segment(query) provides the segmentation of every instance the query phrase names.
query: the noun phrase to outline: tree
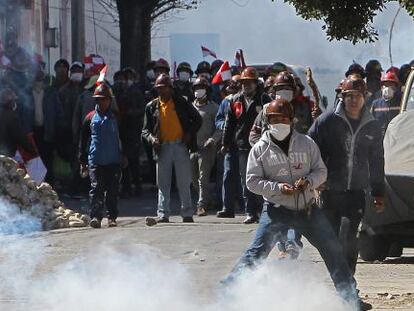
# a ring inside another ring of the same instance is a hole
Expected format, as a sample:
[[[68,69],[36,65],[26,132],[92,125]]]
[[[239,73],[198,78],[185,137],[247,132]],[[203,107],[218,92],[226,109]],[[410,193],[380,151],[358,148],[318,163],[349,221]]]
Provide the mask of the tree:
[[[144,66],[151,58],[151,31],[152,23],[171,11],[176,10],[191,9],[196,8],[197,0],[116,0],[116,4],[119,17],[120,36],[121,48],[121,68],[128,66],[137,69],[140,73],[144,72]]]
[[[284,2],[294,6],[298,15],[307,20],[320,20],[324,22],[323,28],[326,32],[329,41],[342,39],[350,41],[354,44],[358,42],[373,42],[378,40],[378,33],[373,26],[373,20],[376,15],[384,9],[386,4],[396,0],[333,0],[329,1],[317,0],[284,0]],[[413,18],[414,16],[414,0],[399,0],[400,5],[402,5]]]

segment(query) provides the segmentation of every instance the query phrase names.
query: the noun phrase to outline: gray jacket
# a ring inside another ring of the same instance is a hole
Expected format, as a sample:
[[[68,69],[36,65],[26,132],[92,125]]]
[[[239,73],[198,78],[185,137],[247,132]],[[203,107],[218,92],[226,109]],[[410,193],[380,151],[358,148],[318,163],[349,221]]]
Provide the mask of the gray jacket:
[[[293,130],[290,142],[289,151],[289,157],[272,141],[270,132],[266,131],[258,142],[254,145],[249,154],[246,177],[247,188],[252,192],[263,196],[264,199],[278,206],[282,206],[291,210],[303,210],[307,208],[308,204],[314,201],[314,189],[318,187],[326,181],[327,175],[327,169],[321,157],[319,149],[315,142],[309,137]],[[291,196],[282,194],[279,188],[279,183],[288,183],[292,186],[300,177],[305,177],[310,183],[310,185],[303,195],[299,194]]]

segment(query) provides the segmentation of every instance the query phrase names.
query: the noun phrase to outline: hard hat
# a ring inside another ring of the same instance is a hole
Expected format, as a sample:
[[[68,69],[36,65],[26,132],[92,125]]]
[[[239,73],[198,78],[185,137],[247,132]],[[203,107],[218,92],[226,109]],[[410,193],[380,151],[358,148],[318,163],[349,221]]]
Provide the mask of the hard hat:
[[[172,84],[170,76],[166,74],[160,74],[155,81],[154,87],[156,88],[161,87],[172,87]]]
[[[243,71],[241,75],[240,80],[258,80],[259,76],[257,71],[256,68],[252,67],[246,67]]]
[[[275,115],[279,115],[288,117],[293,120],[294,114],[293,108],[289,101],[283,98],[279,97],[267,104],[265,110],[266,108],[265,114],[266,116]]]

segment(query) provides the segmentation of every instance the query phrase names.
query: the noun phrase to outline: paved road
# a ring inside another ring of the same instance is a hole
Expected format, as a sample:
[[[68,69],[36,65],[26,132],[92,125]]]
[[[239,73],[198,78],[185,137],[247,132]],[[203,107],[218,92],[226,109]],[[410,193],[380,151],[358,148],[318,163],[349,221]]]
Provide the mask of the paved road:
[[[38,310],[34,296],[55,306],[57,310],[75,310],[73,300],[80,302],[78,310],[100,309],[98,301],[106,301],[100,310],[138,310],[132,306],[118,301],[113,308],[113,300],[120,296],[123,300],[128,300],[130,296],[141,301],[149,299],[147,310],[186,310],[182,305],[193,311],[196,306],[209,306],[215,301],[219,282],[231,269],[238,257],[251,241],[257,225],[242,225],[243,216],[228,220],[220,220],[213,216],[197,218],[195,224],[183,224],[178,216],[171,217],[172,223],[146,227],[143,216],[155,213],[155,192],[147,189],[141,198],[120,201],[121,215],[118,228],[105,228],[98,230],[87,228],[55,231],[37,234],[28,239],[18,238],[15,248],[3,244],[0,253],[1,289],[6,286],[8,290],[0,290],[0,310]],[[334,296],[329,276],[317,251],[306,242],[299,261],[269,269],[274,282],[272,286],[280,287],[278,291],[272,292],[262,286],[268,281],[265,274],[260,278],[251,277],[244,290],[238,293],[237,300],[243,303],[239,310],[256,306],[263,310],[274,310],[265,297],[274,298],[275,304],[291,310],[318,310],[307,301],[311,296],[319,302]],[[414,250],[405,250],[403,258],[389,259],[383,263],[374,264],[359,262],[356,276],[362,295],[375,306],[375,310],[414,310],[414,263]],[[81,209],[87,202],[67,201],[74,209]],[[268,265],[278,265],[275,254],[271,253]],[[19,291],[10,291],[10,280],[15,280]],[[230,306],[212,307],[213,310],[231,310]],[[280,299],[288,302],[296,307],[291,308],[281,303]],[[312,283],[311,294],[306,283],[310,277]],[[332,305],[318,309],[340,310]],[[81,308],[89,303],[89,299],[96,300],[89,307]],[[108,288],[105,282],[114,283],[113,288]],[[159,301],[160,306],[154,306],[154,300]],[[54,279],[45,281],[45,275]],[[40,292],[31,293],[33,287]],[[96,290],[89,294],[90,287]],[[18,245],[23,239],[26,244]],[[178,206],[176,199],[172,205]],[[97,296],[96,291],[103,294]]]

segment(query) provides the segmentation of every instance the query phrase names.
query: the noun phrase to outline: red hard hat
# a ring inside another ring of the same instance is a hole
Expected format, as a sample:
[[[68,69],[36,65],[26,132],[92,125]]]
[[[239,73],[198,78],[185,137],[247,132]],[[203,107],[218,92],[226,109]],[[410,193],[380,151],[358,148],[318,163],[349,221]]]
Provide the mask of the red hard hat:
[[[296,84],[293,76],[287,71],[281,71],[276,77],[274,82],[274,86],[276,87],[287,86],[293,89],[297,88],[296,87]]]
[[[256,68],[252,67],[246,67],[243,71],[241,75],[241,80],[258,80],[259,76],[257,71]]]
[[[365,94],[366,90],[366,85],[363,79],[346,79],[342,84],[342,94],[346,94],[352,92],[358,92],[364,94]]]
[[[110,86],[106,83],[102,83],[96,87],[94,93],[92,97],[95,98],[106,98],[104,97],[112,98],[113,96],[113,94]]]
[[[381,79],[381,83],[388,82],[393,82],[399,85],[400,83],[399,79],[395,73],[391,71],[388,71]]]
[[[266,116],[273,115],[280,115],[290,117],[288,118],[293,119],[294,115],[294,113],[293,108],[289,101],[283,98],[277,98],[271,102],[267,105],[266,106],[266,110],[265,112]]]
[[[165,59],[161,58],[159,59],[155,62],[154,69],[157,68],[163,68],[168,70],[169,72],[170,68],[169,64]]]

